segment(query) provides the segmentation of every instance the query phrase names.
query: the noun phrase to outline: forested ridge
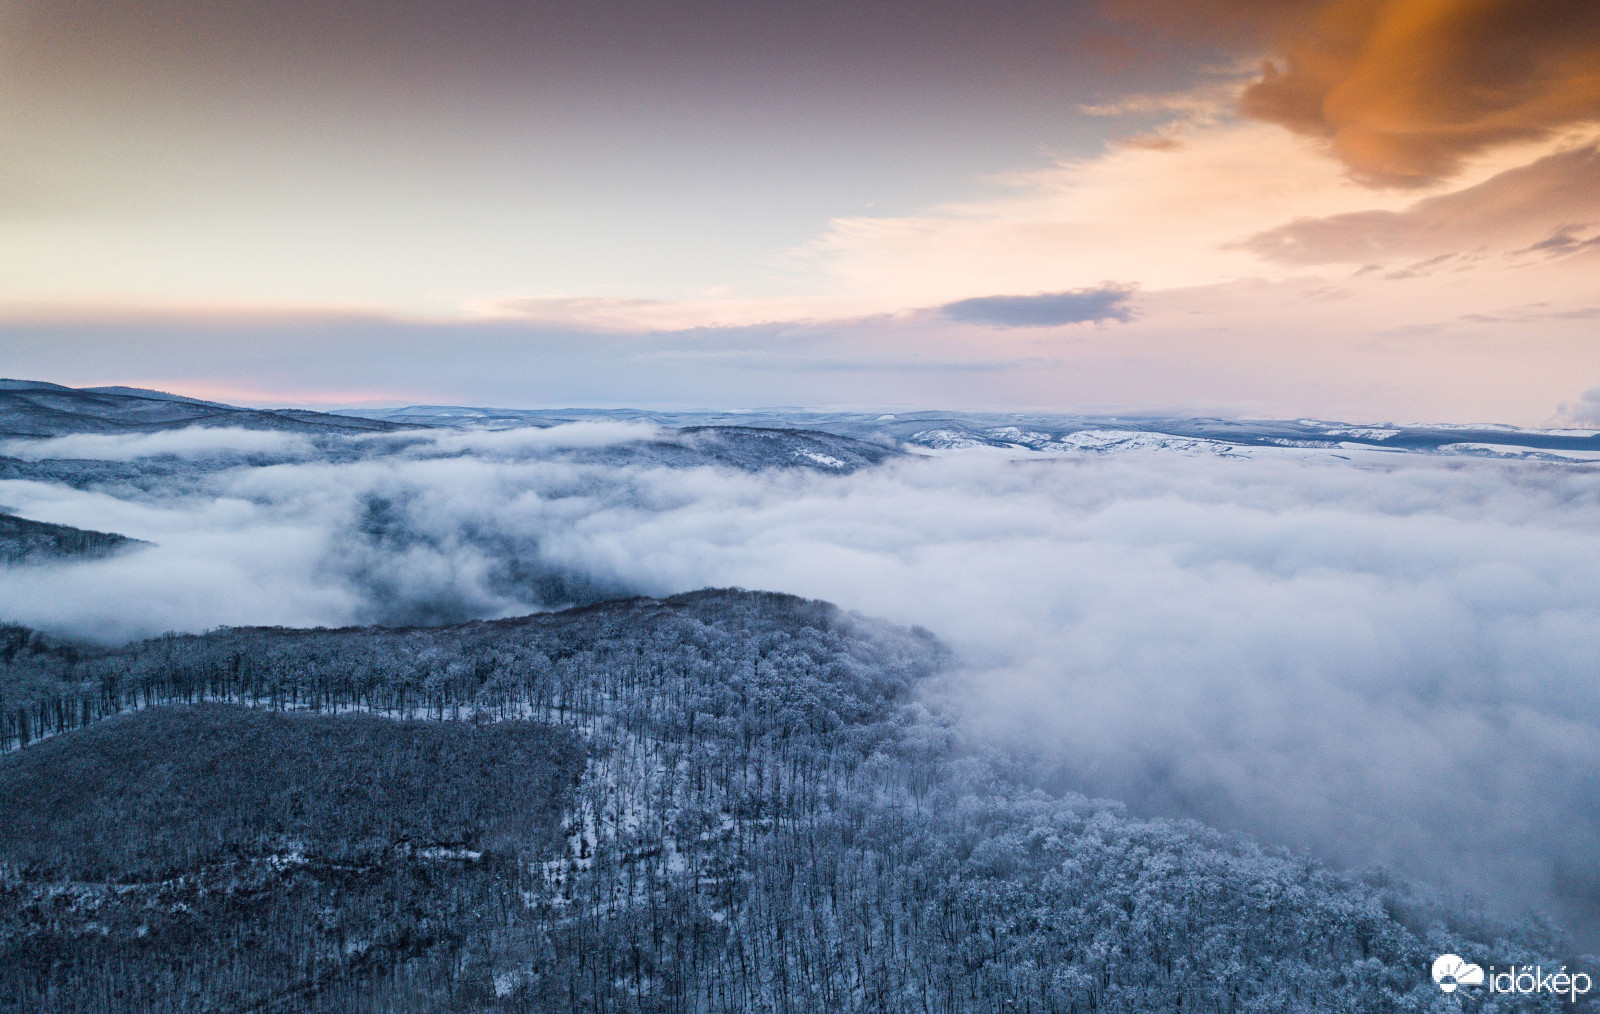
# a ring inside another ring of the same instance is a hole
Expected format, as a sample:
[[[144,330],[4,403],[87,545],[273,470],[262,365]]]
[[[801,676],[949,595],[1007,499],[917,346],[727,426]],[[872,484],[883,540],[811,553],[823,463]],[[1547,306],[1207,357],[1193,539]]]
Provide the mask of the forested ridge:
[[[118,534],[98,532],[32,520],[0,512],[0,563],[36,562],[67,557],[103,557],[119,551],[147,544]]]
[[[102,650],[62,644],[18,627],[0,633],[0,700],[9,755],[0,758],[0,877],[6,905],[0,995],[6,1010],[811,1011],[1457,1011],[1427,977],[1433,956],[1449,950],[1481,963],[1575,963],[1556,931],[1537,923],[1504,926],[1380,878],[1359,879],[1186,822],[1131,818],[1115,804],[1037,791],[1023,761],[964,736],[956,718],[926,706],[917,685],[950,662],[935,639],[790,596],[713,590],[664,600],[634,599],[525,618],[428,629],[229,629]],[[1472,1001],[1484,1011],[1514,1009],[1488,997]],[[1549,997],[1527,1009],[1572,1008]]]

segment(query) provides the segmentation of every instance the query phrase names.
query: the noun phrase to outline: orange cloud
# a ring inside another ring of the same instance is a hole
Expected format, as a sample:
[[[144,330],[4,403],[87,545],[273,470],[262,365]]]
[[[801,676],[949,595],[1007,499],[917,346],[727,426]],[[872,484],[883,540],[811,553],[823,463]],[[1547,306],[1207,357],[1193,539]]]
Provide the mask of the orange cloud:
[[[1561,127],[1600,119],[1600,3],[1590,0],[1367,0],[1111,0],[1121,12],[1205,39],[1229,34],[1235,42],[1266,43],[1270,56],[1261,77],[1243,93],[1242,112],[1325,140],[1360,181],[1380,185],[1422,185],[1450,176],[1467,156],[1499,143],[1540,138]]]

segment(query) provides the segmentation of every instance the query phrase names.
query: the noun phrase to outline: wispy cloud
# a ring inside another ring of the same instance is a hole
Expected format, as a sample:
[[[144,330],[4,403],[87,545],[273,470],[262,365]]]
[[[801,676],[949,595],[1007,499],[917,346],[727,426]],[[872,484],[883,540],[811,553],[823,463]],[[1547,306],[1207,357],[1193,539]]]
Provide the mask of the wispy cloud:
[[[912,352],[895,358],[873,355],[803,354],[756,348],[731,348],[715,350],[681,349],[663,349],[639,353],[634,358],[641,361],[724,366],[755,371],[842,373],[989,373],[1062,365],[1059,359],[1040,356],[1013,358],[949,358]]]
[[[667,300],[615,297],[546,296],[542,297],[504,297],[471,300],[462,307],[470,316],[492,320],[515,320],[537,325],[576,327],[584,330],[635,332],[656,328],[682,310],[681,303]]]
[[[1234,244],[1276,262],[1297,265],[1366,262],[1431,256],[1488,248],[1505,254],[1521,247],[1523,252],[1572,253],[1587,241],[1577,238],[1583,227],[1572,224],[1575,219],[1600,219],[1600,147],[1592,143],[1545,156],[1531,164],[1509,169],[1475,186],[1425,199],[1401,210],[1368,210],[1318,218],[1302,217]]]
[[[1600,246],[1600,230],[1589,223],[1565,224],[1556,227],[1550,235],[1515,253],[1540,255],[1549,258],[1560,258],[1576,254],[1596,251]],[[1591,229],[1593,234],[1585,236]]]
[[[1087,115],[1102,117],[1120,117],[1135,116],[1183,119],[1200,122],[1213,122],[1228,116],[1236,107],[1240,93],[1245,86],[1253,68],[1241,74],[1237,70],[1224,80],[1208,82],[1186,89],[1164,92],[1127,94],[1110,100],[1078,105],[1078,110]]]

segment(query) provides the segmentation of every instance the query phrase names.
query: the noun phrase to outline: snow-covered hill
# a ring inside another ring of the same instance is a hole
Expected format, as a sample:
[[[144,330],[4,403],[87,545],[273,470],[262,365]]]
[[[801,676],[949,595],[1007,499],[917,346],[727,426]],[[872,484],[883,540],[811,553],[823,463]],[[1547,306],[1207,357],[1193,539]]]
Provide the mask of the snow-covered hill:
[[[984,448],[1016,456],[1158,452],[1231,456],[1392,454],[1406,452],[1555,461],[1600,461],[1600,431],[1529,429],[1498,425],[1356,424],[1309,419],[1271,420],[1145,416],[1129,417],[1028,414],[913,412],[896,414],[823,412],[783,409],[742,412],[664,412],[610,409],[521,410],[455,406],[411,406],[403,408],[350,410],[347,414],[370,420],[433,426],[487,429],[552,425],[588,421],[635,421],[675,428],[691,427],[801,429],[914,452],[943,452]]]
[[[723,589],[429,631],[233,629],[84,653],[20,628],[0,628],[0,689],[15,706],[0,714],[0,882],[0,992],[31,1012],[240,1010],[395,1011],[836,1012],[1303,1012],[1452,1014],[1462,1008],[1426,975],[1436,954],[1593,972],[1548,925],[1499,921],[1384,876],[1360,877],[1188,822],[1133,817],[1115,803],[1040,791],[1027,760],[969,742],[958,714],[932,710],[916,696],[947,660],[931,636],[797,598]],[[1514,1010],[1566,1011],[1567,1001],[1549,996]]]
[[[268,411],[244,408],[136,388],[110,387],[76,389],[46,382],[0,379],[0,437],[48,438],[76,434],[148,433],[194,426],[227,427],[309,433],[387,431],[402,428],[395,423],[299,410]]]

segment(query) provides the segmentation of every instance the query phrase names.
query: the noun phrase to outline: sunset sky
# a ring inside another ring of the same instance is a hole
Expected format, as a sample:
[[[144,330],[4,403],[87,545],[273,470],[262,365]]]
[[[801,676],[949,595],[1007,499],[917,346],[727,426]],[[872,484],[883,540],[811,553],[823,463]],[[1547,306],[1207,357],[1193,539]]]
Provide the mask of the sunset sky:
[[[1600,426],[1600,5],[1590,0],[1113,0],[780,3],[376,0],[0,0],[0,374],[72,384],[135,384],[248,403],[1018,409]]]

